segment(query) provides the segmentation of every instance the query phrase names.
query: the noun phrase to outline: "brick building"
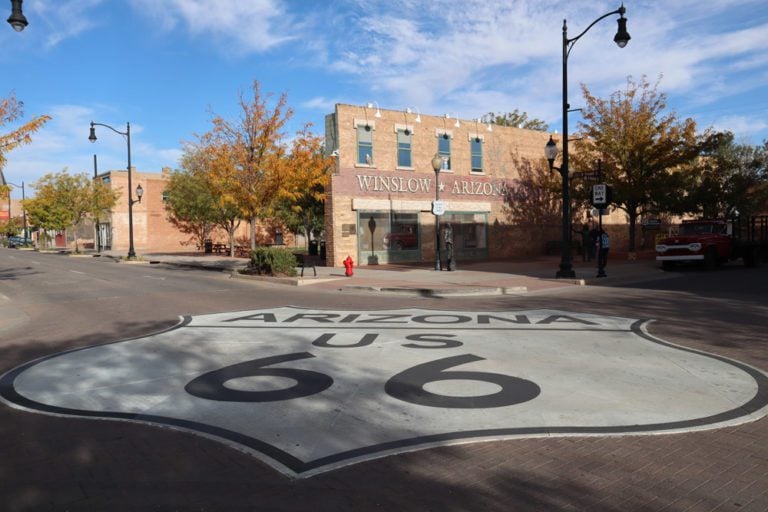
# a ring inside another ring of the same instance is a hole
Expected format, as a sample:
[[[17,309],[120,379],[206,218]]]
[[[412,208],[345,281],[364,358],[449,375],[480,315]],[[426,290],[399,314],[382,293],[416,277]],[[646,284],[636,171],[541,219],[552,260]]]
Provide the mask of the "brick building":
[[[326,197],[326,246],[329,265],[338,266],[349,254],[356,263],[429,262],[435,259],[435,217],[431,210],[436,191],[436,177],[431,161],[436,152],[444,159],[437,183],[440,199],[445,203],[445,214],[440,217],[441,230],[449,222],[453,231],[455,253],[459,261],[523,257],[541,254],[547,240],[561,240],[562,226],[558,221],[549,225],[526,224],[519,219],[513,222],[505,208],[505,189],[518,177],[521,166],[546,166],[544,147],[550,137],[549,133],[441,116],[422,115],[406,110],[395,111],[371,107],[337,104],[333,113],[326,116],[326,149],[336,155],[337,164]]]
[[[183,233],[168,220],[168,215],[165,209],[165,196],[166,183],[170,175],[170,170],[166,168],[160,173],[132,172],[133,198],[136,199],[135,188],[140,184],[144,192],[141,201],[133,204],[133,228],[134,248],[137,253],[164,252],[180,252],[197,251],[196,242],[187,234]],[[127,188],[128,174],[126,170],[99,173],[98,178],[120,192],[116,206],[101,216],[98,224],[99,240],[94,243],[104,249],[127,252],[129,245],[128,198]],[[283,233],[279,226],[265,226],[257,228],[257,242],[261,244],[274,243],[278,231],[285,243],[293,243],[293,237],[288,233]],[[235,237],[239,245],[249,245],[248,223],[243,220],[236,232]],[[227,233],[219,229],[211,235],[213,242],[228,244]],[[81,238],[84,233],[78,233]]]

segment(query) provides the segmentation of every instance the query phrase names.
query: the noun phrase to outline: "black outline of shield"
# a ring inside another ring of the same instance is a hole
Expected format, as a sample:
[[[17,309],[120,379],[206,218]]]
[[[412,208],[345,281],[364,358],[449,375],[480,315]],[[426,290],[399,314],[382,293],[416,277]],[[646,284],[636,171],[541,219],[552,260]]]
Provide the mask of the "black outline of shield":
[[[100,346],[105,346],[154,336],[188,326],[194,317],[186,315],[178,324],[162,331],[118,341],[82,347],[54,354],[26,363],[7,372],[0,377],[0,397],[9,403],[31,411],[60,416],[129,421],[166,426],[210,438],[230,446],[251,451],[261,460],[284,474],[296,477],[308,477],[344,466],[390,455],[458,442],[478,442],[489,439],[500,440],[504,438],[562,435],[604,435],[658,433],[710,426],[717,429],[720,423],[747,416],[768,406],[768,376],[759,370],[740,362],[725,357],[678,345],[657,338],[644,331],[642,327],[652,320],[636,320],[630,327],[631,332],[642,338],[657,344],[711,358],[736,367],[753,378],[757,385],[757,393],[747,403],[724,412],[698,419],[656,424],[598,427],[539,427],[484,429],[438,434],[399,440],[355,449],[305,462],[270,444],[240,433],[206,424],[162,416],[148,415],[110,411],[94,411],[71,409],[43,404],[24,397],[15,390],[14,383],[16,378],[31,367],[50,359]],[[291,306],[281,308],[305,309]],[[269,309],[281,309],[280,305]]]

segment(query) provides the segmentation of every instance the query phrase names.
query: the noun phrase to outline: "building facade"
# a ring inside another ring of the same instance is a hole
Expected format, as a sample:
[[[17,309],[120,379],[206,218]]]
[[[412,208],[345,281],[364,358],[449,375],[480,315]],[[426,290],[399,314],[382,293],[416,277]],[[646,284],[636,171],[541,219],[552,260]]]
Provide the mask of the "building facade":
[[[197,242],[190,234],[183,233],[170,221],[165,206],[167,198],[166,186],[170,175],[170,169],[166,168],[160,173],[153,173],[132,171],[133,200],[137,199],[135,190],[137,186],[141,185],[143,192],[141,200],[132,206],[134,250],[138,253],[165,252],[191,252],[198,251]],[[105,250],[128,251],[129,245],[128,174],[126,170],[104,172],[95,177],[119,192],[118,201],[112,209],[103,213],[94,227],[97,234],[93,247]],[[261,245],[277,243],[294,244],[294,237],[280,226],[266,223],[257,226],[257,244]],[[245,246],[251,244],[248,223],[243,220],[235,233],[236,244]],[[229,244],[228,235],[222,229],[215,229],[210,238],[215,243]]]
[[[445,207],[445,213],[439,217],[441,251],[445,249],[442,234],[443,228],[448,224],[452,227],[455,257],[460,261],[523,257],[542,253],[543,240],[559,240],[562,234],[561,225],[527,226],[512,222],[505,206],[506,190],[513,185],[522,166],[547,166],[543,150],[551,134],[544,132],[490,124],[447,116],[429,116],[406,110],[395,111],[370,107],[338,104],[333,113],[326,116],[326,149],[336,157],[336,167],[327,192],[325,213],[327,264],[337,266],[349,255],[358,264],[435,261],[436,217],[431,210],[437,194]],[[441,171],[436,176],[431,160],[437,153],[442,159]]]

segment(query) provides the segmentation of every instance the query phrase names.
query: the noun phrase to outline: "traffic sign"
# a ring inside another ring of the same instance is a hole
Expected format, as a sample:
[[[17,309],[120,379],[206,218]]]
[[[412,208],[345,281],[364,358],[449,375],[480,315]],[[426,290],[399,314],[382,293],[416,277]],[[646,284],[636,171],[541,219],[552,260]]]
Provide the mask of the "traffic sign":
[[[445,203],[441,200],[435,200],[432,204],[432,213],[435,215],[440,216],[444,214],[445,212]]]
[[[606,206],[609,202],[609,187],[605,184],[595,184],[592,188],[592,205],[597,207]]]

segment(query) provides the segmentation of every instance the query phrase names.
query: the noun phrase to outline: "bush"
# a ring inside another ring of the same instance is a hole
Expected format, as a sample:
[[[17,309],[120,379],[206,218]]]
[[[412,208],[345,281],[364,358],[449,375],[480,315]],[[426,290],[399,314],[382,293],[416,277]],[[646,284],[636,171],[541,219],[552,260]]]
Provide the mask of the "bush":
[[[272,275],[279,276],[283,275],[293,277],[297,275],[296,269],[297,261],[293,253],[289,250],[284,248],[268,247],[261,247],[252,251],[250,259],[249,270],[264,275]]]

